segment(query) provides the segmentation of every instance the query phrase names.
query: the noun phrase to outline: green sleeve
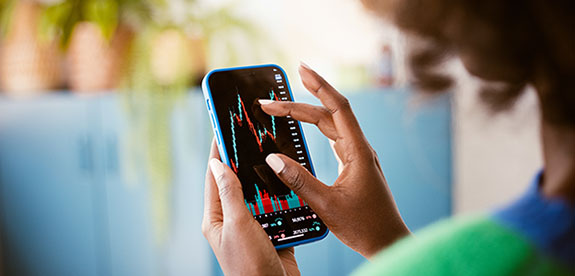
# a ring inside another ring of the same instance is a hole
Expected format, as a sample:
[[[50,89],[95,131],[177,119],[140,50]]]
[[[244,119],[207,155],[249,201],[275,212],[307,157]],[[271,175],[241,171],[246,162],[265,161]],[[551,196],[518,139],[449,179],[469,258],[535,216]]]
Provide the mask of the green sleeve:
[[[372,261],[361,266],[353,275],[565,275],[565,271],[547,258],[543,257],[522,237],[492,221],[486,216],[470,218],[459,218],[440,222],[412,236],[405,238],[377,255]]]

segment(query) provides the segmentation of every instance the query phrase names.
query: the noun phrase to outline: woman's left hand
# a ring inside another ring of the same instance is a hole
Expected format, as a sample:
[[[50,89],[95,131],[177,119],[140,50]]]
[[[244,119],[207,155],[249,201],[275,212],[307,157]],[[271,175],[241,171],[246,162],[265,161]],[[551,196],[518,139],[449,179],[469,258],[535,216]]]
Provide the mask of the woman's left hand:
[[[245,205],[241,184],[235,173],[226,165],[221,162],[216,144],[214,139],[212,145],[208,169],[206,174],[204,202],[204,215],[202,225],[202,231],[213,250],[225,275],[300,275],[295,258],[293,248],[277,251],[261,226],[253,217]]]

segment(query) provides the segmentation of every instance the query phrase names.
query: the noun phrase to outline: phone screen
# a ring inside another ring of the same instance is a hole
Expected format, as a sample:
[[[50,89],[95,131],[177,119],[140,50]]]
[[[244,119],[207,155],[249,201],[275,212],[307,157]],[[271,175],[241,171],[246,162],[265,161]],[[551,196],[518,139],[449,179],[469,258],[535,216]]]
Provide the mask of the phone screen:
[[[289,116],[285,117],[270,116],[262,111],[257,99],[269,99],[277,101],[293,101],[285,74],[279,67],[271,65],[241,69],[219,70],[210,74],[207,80],[212,101],[213,111],[217,116],[218,129],[223,140],[220,144],[226,156],[221,157],[236,173],[241,182],[246,206],[257,221],[261,224],[276,247],[286,246],[322,238],[327,234],[327,228],[311,208],[279,179],[264,160],[271,153],[283,153],[299,163],[314,174],[313,169],[300,124]]]

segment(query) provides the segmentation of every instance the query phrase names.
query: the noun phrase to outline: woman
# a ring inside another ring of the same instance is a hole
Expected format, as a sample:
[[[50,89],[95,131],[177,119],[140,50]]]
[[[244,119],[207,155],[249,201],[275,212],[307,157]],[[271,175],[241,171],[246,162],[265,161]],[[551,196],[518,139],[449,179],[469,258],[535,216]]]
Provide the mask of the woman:
[[[313,106],[300,103],[261,101],[262,109],[270,115],[279,116],[291,115],[295,119],[316,125],[324,135],[335,142],[335,150],[343,164],[343,169],[333,186],[324,185],[296,162],[281,154],[272,154],[265,160],[283,182],[308,203],[318,214],[338,239],[371,261],[355,272],[361,275],[448,275],[575,274],[575,105],[575,64],[574,5],[568,0],[547,1],[541,0],[487,0],[483,1],[423,0],[388,1],[364,0],[364,4],[375,13],[390,19],[406,32],[419,39],[409,61],[418,86],[427,91],[445,91],[452,82],[447,76],[433,71],[450,56],[458,57],[470,73],[484,81],[482,98],[496,110],[509,105],[530,85],[537,91],[541,112],[541,132],[545,167],[537,174],[521,199],[494,213],[473,217],[455,218],[441,222],[412,235],[399,214],[375,153],[364,136],[347,100],[314,71],[303,63],[299,70],[303,84],[312,94],[321,100],[322,106]],[[293,249],[276,251],[263,230],[244,205],[241,185],[232,170],[221,162],[214,144],[206,178],[205,211],[202,229],[226,274],[248,275],[271,274],[299,275]]]

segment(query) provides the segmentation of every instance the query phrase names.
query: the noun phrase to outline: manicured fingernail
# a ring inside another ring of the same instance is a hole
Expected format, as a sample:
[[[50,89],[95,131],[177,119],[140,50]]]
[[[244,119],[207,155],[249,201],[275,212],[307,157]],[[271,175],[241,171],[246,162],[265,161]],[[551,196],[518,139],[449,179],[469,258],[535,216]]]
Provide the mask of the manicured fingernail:
[[[259,99],[258,101],[261,105],[265,105],[270,104],[274,102],[273,100],[265,99]]]
[[[214,158],[212,158],[209,162],[210,170],[211,170],[213,175],[216,180],[220,178],[223,174],[224,172],[223,163],[220,161]]]
[[[311,67],[302,61],[300,61],[300,66],[307,69],[312,70]]]
[[[277,173],[279,173],[284,169],[285,165],[285,164],[281,158],[280,158],[275,154],[271,154],[266,157],[266,161],[271,168]]]

